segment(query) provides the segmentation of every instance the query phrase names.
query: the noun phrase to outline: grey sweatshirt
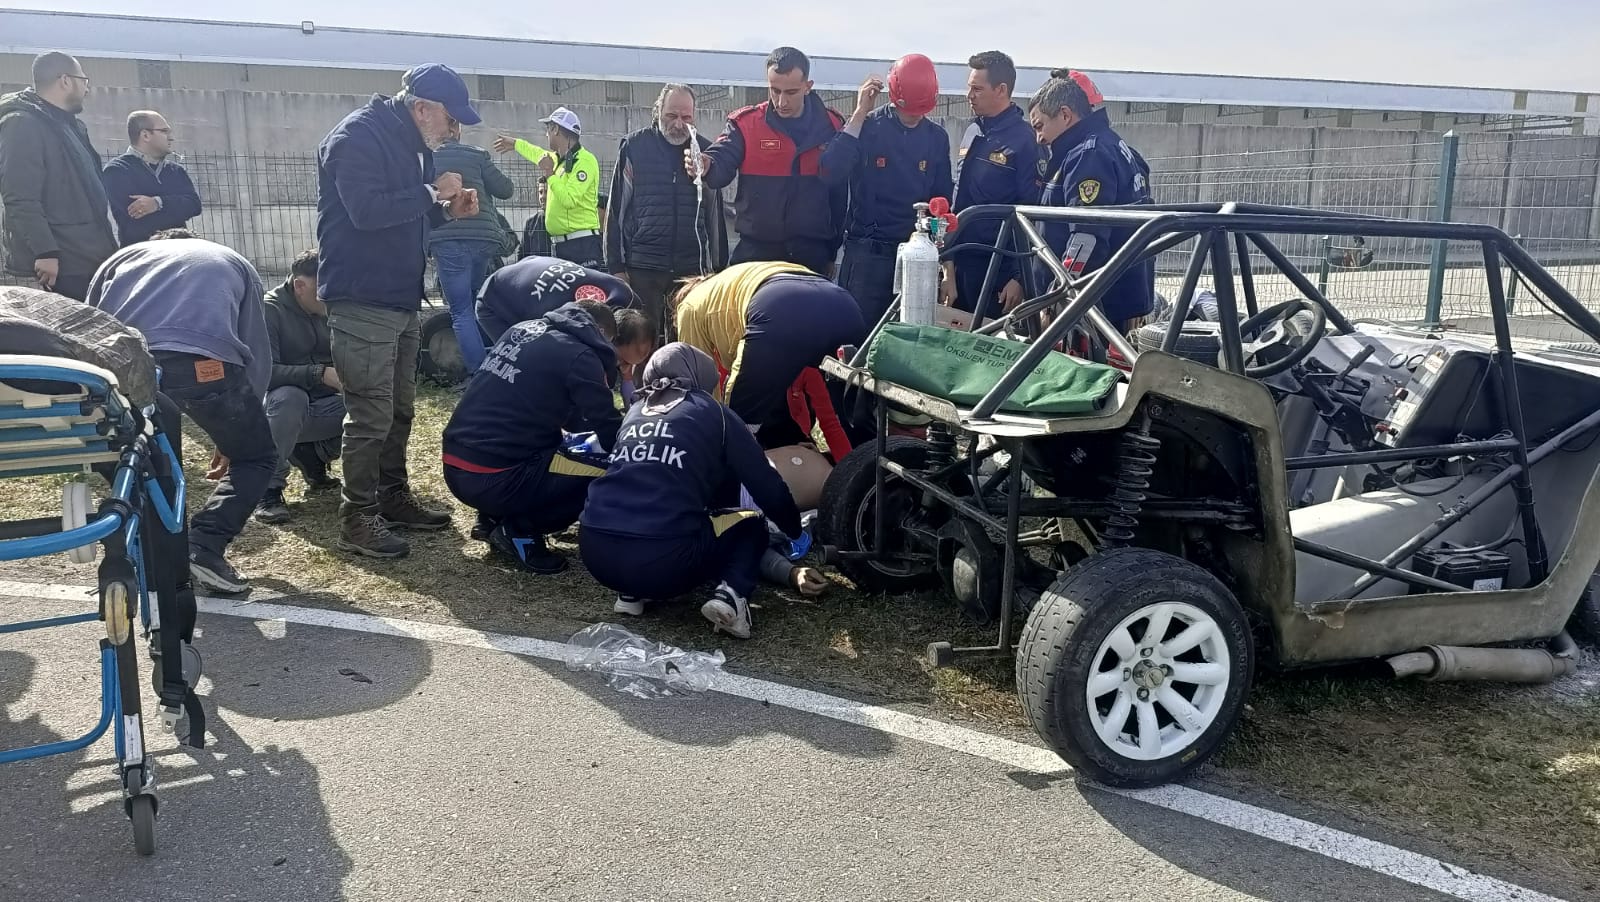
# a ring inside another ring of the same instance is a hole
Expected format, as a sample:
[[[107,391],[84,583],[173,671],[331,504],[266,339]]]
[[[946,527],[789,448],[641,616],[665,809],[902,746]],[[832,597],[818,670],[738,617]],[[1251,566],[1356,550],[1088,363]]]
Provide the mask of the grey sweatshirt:
[[[152,351],[191,354],[244,367],[250,386],[257,396],[265,396],[270,380],[272,357],[264,313],[262,280],[250,262],[229,248],[203,239],[165,239],[136,244],[118,251],[101,266],[91,282],[87,302],[142,333]]]

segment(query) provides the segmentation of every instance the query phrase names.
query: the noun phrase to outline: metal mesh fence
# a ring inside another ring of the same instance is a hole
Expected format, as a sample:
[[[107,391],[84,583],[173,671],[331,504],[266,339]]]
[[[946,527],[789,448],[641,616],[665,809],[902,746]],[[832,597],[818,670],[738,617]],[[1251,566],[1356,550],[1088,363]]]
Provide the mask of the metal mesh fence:
[[[1600,313],[1600,138],[1477,133],[1461,137],[1429,137],[1407,143],[1375,144],[1325,128],[1304,131],[1304,147],[1151,158],[1153,193],[1159,202],[1256,202],[1416,219],[1448,218],[1498,226],[1514,237],[1583,303]],[[1272,236],[1281,249],[1351,317],[1419,322],[1428,312],[1430,274],[1438,268],[1439,312],[1443,320],[1464,322],[1487,315],[1487,297],[1480,251],[1473,245],[1449,246],[1439,269],[1431,241],[1330,234],[1326,236]],[[182,161],[197,183],[206,211],[189,226],[203,236],[227,244],[249,257],[269,283],[283,277],[296,254],[315,243],[316,164],[313,153],[251,156],[190,155]],[[515,232],[536,209],[537,168],[516,155],[496,155],[496,161],[517,185],[513,197],[496,206]],[[1265,303],[1299,295],[1259,254],[1252,254],[1258,293]],[[1169,296],[1177,291],[1188,257],[1183,249],[1165,253],[1158,263],[1158,288]],[[1513,313],[1534,324],[1551,318],[1523,289],[1514,289]],[[602,151],[602,192],[611,184],[611,154]]]
[[[1351,213],[1432,220],[1438,218],[1495,225],[1513,236],[1588,308],[1600,313],[1600,209],[1596,189],[1600,173],[1600,139],[1485,133],[1400,144],[1339,146],[1337,133],[1320,132],[1335,144],[1296,149],[1151,159],[1153,190],[1159,202],[1234,201],[1305,206]],[[1430,279],[1437,272],[1439,318],[1466,329],[1485,325],[1489,294],[1480,246],[1450,242],[1443,257],[1435,257],[1433,241],[1352,235],[1268,236],[1350,317],[1412,322],[1428,318]],[[1520,334],[1566,339],[1573,336],[1522,286],[1508,286]],[[1257,290],[1264,303],[1296,297],[1300,293],[1282,276],[1262,274],[1272,268],[1259,253],[1251,254]],[[1189,253],[1183,248],[1165,253],[1158,262],[1158,289],[1169,296],[1179,290]]]
[[[187,226],[199,236],[230,246],[252,261],[268,286],[285,278],[295,256],[315,244],[317,169],[314,153],[266,156],[186,155],[182,161],[202,199],[203,213]],[[496,162],[511,179],[516,187],[511,199],[494,201],[496,208],[513,230],[520,235],[525,220],[537,210],[537,168],[517,155],[496,155]],[[611,166],[602,164],[601,194],[610,188]],[[437,291],[430,273],[426,283],[429,292]],[[25,283],[24,279],[5,277],[8,284]]]

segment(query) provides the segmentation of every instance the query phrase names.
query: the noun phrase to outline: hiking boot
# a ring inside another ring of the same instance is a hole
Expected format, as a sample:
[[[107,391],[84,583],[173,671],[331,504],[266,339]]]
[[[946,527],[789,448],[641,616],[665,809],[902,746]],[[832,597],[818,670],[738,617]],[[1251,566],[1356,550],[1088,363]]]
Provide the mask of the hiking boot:
[[[288,522],[291,518],[291,512],[287,507],[281,489],[268,489],[254,511],[253,518],[258,522],[265,524],[280,524]]]
[[[488,542],[491,534],[499,526],[499,521],[480,512],[477,517],[473,526],[470,531],[470,537],[473,541]]]
[[[386,494],[380,498],[380,513],[391,526],[420,530],[436,530],[448,527],[451,523],[451,517],[449,513],[424,507],[409,488],[402,488]]]
[[[239,575],[221,554],[200,548],[190,548],[190,575],[194,583],[207,590],[226,595],[239,595],[249,592],[251,587],[248,580]]]
[[[383,516],[375,513],[358,513],[344,518],[341,524],[340,536],[336,544],[338,548],[344,551],[374,558],[398,558],[406,556],[409,552],[408,542],[390,532],[389,524]]]
[[[317,454],[313,443],[303,443],[295,446],[290,457],[291,461],[301,473],[309,492],[321,492],[339,488],[342,483],[338,478],[330,475],[327,463]]]
[[[543,536],[525,537],[515,537],[508,534],[504,527],[498,527],[491,532],[488,542],[494,552],[512,562],[524,571],[540,575],[552,575],[564,571],[568,566],[566,559],[550,550]]]
[[[701,607],[701,614],[714,625],[714,632],[725,632],[736,638],[749,639],[752,634],[753,621],[748,600],[738,595],[725,581],[718,585],[711,599]]]
[[[644,615],[646,608],[646,600],[634,596],[619,594],[614,602],[613,611],[618,614],[637,617]]]

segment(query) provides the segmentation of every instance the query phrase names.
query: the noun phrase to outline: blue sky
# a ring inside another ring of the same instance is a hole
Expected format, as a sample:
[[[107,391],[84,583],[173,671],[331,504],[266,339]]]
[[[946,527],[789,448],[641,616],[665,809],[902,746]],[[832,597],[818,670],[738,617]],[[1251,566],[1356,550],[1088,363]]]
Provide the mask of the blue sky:
[[[790,43],[810,53],[889,58],[917,50],[942,61],[960,60],[978,49],[1004,49],[1025,65],[1283,76],[1600,92],[1600,3],[1595,0],[1420,0],[1285,2],[1281,0],[1237,0],[1223,5],[1181,0],[1120,0],[1081,4],[986,0],[950,5],[908,0],[795,0],[766,4],[605,0],[565,4],[522,0],[472,0],[454,5],[431,0],[351,0],[315,3],[291,0],[238,0],[187,9],[170,1],[0,0],[0,6],[288,23],[310,18],[319,24],[598,42],[750,50]],[[1040,9],[1097,8],[1097,13],[1076,15]],[[719,14],[720,9],[746,9],[742,15]]]

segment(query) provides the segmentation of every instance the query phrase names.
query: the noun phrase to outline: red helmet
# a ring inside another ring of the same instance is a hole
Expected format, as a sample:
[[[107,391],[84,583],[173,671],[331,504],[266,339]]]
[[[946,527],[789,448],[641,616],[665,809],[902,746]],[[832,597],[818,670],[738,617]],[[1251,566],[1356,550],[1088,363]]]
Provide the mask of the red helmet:
[[[937,103],[939,94],[937,74],[933,62],[923,54],[909,54],[897,60],[888,72],[888,88],[891,104],[897,109],[909,115],[920,116],[930,113]]]

